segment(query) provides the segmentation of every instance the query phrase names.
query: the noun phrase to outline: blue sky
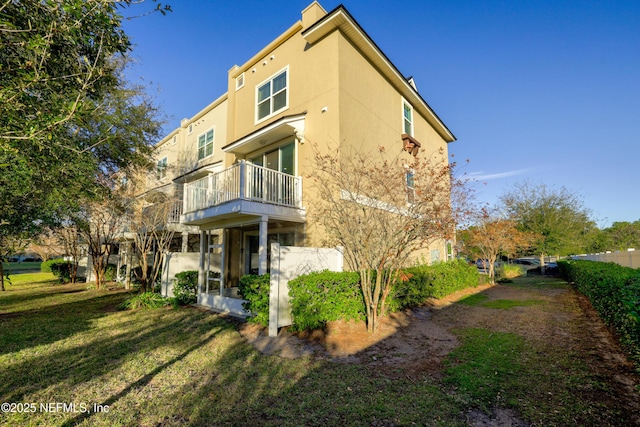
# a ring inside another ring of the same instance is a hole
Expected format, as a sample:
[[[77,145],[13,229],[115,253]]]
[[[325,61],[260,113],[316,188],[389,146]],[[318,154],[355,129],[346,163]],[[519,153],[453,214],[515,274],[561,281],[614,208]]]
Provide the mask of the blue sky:
[[[466,164],[459,170],[479,180],[475,186],[480,202],[496,203],[498,196],[523,180],[576,190],[601,227],[616,221],[636,221],[640,216],[640,0],[579,1],[519,1],[515,0],[435,1],[346,1],[342,3],[403,74],[414,77],[421,94],[459,140],[448,145],[458,164]],[[127,21],[123,25],[135,44],[133,56],[138,63],[128,71],[131,80],[143,79],[169,118],[167,130],[175,129],[182,117],[190,117],[225,92],[227,71],[235,64],[241,65],[300,18],[300,13],[312,0],[229,1],[168,0],[174,11],[164,16],[156,14]],[[328,12],[340,3],[332,0],[320,2]]]

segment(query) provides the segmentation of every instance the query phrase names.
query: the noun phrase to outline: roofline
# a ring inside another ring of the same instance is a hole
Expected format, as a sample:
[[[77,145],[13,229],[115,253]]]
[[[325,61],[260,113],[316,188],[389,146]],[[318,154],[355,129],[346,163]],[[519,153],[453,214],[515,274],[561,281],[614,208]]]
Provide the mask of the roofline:
[[[173,130],[162,139],[156,143],[154,147],[158,148],[163,145],[173,137],[173,136],[178,134],[180,130],[185,128],[191,123],[197,120],[203,116],[207,113],[221,104],[228,99],[228,92],[225,93],[212,102],[208,105],[202,109],[189,119],[183,119],[179,127],[178,127]]]
[[[382,58],[384,63],[388,66],[391,73],[403,86],[400,90],[408,91],[414,97],[425,107],[426,111],[442,129],[441,136],[448,142],[452,142],[457,139],[435,112],[418,92],[412,87],[404,76],[393,63],[384,53],[346,8],[343,4],[340,4],[308,28],[301,32],[304,37],[317,30],[324,24],[342,14],[362,36],[365,41],[371,45],[376,54]]]

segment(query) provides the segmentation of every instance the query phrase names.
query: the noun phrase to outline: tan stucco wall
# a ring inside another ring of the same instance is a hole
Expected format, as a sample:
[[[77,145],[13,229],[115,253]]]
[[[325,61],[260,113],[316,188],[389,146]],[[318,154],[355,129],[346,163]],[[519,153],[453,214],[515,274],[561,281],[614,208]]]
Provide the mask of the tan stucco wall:
[[[227,141],[226,123],[228,110],[228,103],[226,96],[222,96],[190,119],[183,120],[180,127],[170,134],[157,145],[156,152],[154,156],[157,161],[167,156],[167,173],[165,178],[156,183],[156,186],[171,182],[174,178],[201,167],[224,161],[224,154],[220,149]],[[214,130],[214,144],[213,155],[198,161],[198,136],[213,128]],[[191,132],[188,131],[191,126]]]
[[[384,77],[341,31],[333,31],[310,46],[301,33],[325,12],[314,5],[303,21],[295,24],[243,65],[234,67],[227,73],[228,92],[189,120],[184,120],[175,132],[178,141],[171,145],[172,133],[158,147],[158,159],[167,156],[169,166],[166,181],[206,164],[220,162],[220,168],[227,168],[240,158],[251,158],[292,140],[292,136],[273,142],[245,155],[225,154],[221,148],[285,116],[306,113],[304,135],[296,144],[297,163],[296,175],[303,177],[303,205],[309,208],[317,202],[312,181],[308,177],[313,167],[313,149],[337,151],[347,155],[351,150],[377,152],[377,146],[384,145],[390,157],[410,155],[402,151],[403,118],[402,113],[403,93],[407,93],[406,82],[390,80],[389,73]],[[256,88],[285,68],[288,68],[288,108],[267,120],[256,122]],[[420,156],[426,156],[441,149],[447,157],[447,142],[414,107],[414,136],[422,145]],[[197,137],[213,126],[216,132],[213,156],[197,163]],[[315,224],[307,223],[304,228],[305,245],[317,245],[325,240],[326,234]],[[243,73],[244,86],[236,90],[236,78]],[[193,132],[188,134],[189,125],[193,125]],[[421,106],[420,110],[427,111],[427,107]],[[233,260],[232,265],[241,260]]]

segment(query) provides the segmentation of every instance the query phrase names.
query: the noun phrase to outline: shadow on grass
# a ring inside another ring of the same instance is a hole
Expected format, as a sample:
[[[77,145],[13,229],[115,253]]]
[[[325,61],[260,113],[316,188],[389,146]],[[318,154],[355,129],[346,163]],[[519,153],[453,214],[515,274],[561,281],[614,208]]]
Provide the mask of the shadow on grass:
[[[10,367],[0,368],[0,396],[5,396],[7,401],[21,402],[25,395],[34,394],[50,386],[63,384],[70,389],[77,385],[110,373],[117,369],[127,361],[127,356],[131,354],[150,354],[159,347],[165,346],[182,345],[184,341],[183,335],[175,332],[189,330],[192,318],[187,311],[176,314],[169,311],[153,313],[152,323],[148,318],[137,321],[136,313],[110,313],[121,318],[116,330],[104,332],[106,336],[96,337],[91,333],[89,325],[96,318],[91,316],[83,317],[75,329],[64,331],[69,336],[75,335],[76,345],[66,345],[64,349],[51,351],[35,357],[25,358],[23,362],[13,363]],[[208,325],[203,332],[212,329],[214,325],[210,322],[204,322]],[[163,319],[166,315],[171,320]]]
[[[99,406],[103,408],[111,406],[134,391],[147,386],[156,376],[178,362],[182,361],[186,357],[193,352],[199,349],[211,341],[216,337],[216,333],[219,332],[220,328],[208,332],[200,341],[193,345],[183,352],[166,362],[157,366],[149,372],[144,374],[137,380],[131,383],[121,391],[100,402]],[[68,427],[77,425],[96,414],[98,412],[85,412],[69,420],[62,424],[63,427]]]
[[[46,305],[26,310],[0,314],[0,355],[8,353],[18,352],[27,348],[54,343],[89,329],[91,321],[104,316],[108,310],[112,310],[126,298],[126,294],[120,293],[107,294],[73,289],[58,288],[56,293],[83,299],[66,302],[57,302],[51,305]],[[23,303],[51,297],[51,293],[42,293],[36,298],[29,298],[21,299]]]
[[[81,288],[65,290],[61,290],[55,286],[46,287],[44,291],[40,293],[16,293],[5,295],[0,295],[0,318],[3,316],[11,316],[18,315],[22,313],[28,313],[29,310],[11,310],[11,309],[21,305],[29,304],[34,304],[40,300],[48,298],[52,295],[57,294],[59,295],[86,292],[86,284]]]
[[[211,313],[192,309],[108,313],[104,311],[112,303],[99,298],[44,309],[47,318],[56,317],[56,310],[65,307],[75,314],[65,319],[79,318],[84,322],[77,332],[68,334],[66,342],[35,350],[21,359],[0,366],[0,395],[6,401],[30,401],[37,397],[63,394],[68,399],[90,400],[113,408],[107,413],[65,414],[35,414],[33,419],[22,418],[32,425],[155,425],[159,426],[208,425],[348,426],[353,425],[467,425],[465,412],[469,404],[459,387],[454,393],[433,379],[401,376],[392,378],[366,364],[344,364],[304,358],[291,360],[262,355],[235,332],[235,324]],[[546,401],[552,404],[557,395],[547,395],[547,383],[559,388],[567,385],[554,377],[561,369],[549,373],[544,372],[535,378]],[[441,310],[457,318],[484,308],[454,304]],[[515,392],[499,383],[497,388],[503,396]],[[503,334],[489,332],[480,336],[481,342]],[[499,381],[487,364],[488,381]],[[589,396],[590,390],[583,394],[575,387],[576,399]],[[554,415],[550,415],[538,424],[553,424]],[[37,319],[41,311],[35,310],[24,317]],[[535,400],[536,396],[527,390],[522,399]],[[491,346],[479,347],[485,354],[495,350]],[[575,415],[570,409],[560,408],[565,415]],[[486,399],[493,399],[496,392],[492,390]],[[538,408],[534,402],[529,404],[532,411]],[[58,311],[57,316],[64,317],[65,311]],[[585,386],[578,381],[572,387]],[[546,354],[536,355],[544,360]]]

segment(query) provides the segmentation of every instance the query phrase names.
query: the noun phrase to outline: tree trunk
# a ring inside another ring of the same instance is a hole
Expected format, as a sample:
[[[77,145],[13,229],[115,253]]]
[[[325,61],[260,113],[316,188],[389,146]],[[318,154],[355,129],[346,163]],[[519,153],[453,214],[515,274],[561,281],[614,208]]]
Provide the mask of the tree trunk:
[[[543,275],[546,273],[545,260],[545,255],[546,254],[542,253],[540,255],[540,261],[541,275]]]
[[[0,291],[4,292],[5,291],[4,280],[4,269],[1,259],[0,262]]]

